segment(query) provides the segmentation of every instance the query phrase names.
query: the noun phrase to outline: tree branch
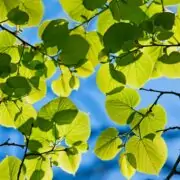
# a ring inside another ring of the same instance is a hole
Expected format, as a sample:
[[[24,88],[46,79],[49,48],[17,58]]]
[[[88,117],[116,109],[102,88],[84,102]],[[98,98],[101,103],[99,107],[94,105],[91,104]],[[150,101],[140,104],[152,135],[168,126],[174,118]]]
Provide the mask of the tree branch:
[[[5,31],[12,35],[20,41],[23,42],[21,43],[30,47],[35,50],[37,50],[37,47],[36,47],[31,44],[27,42],[16,34],[17,33],[12,31],[0,24],[0,28]]]
[[[179,97],[180,99],[180,93],[172,91],[166,91],[156,90],[152,89],[140,88],[139,90],[150,92],[159,93],[163,94],[161,95],[167,94],[171,94]]]
[[[164,129],[155,131],[158,132],[163,132],[163,133],[173,130],[180,130],[180,127],[178,126],[174,126],[176,127],[171,127]]]
[[[78,25],[71,29],[69,30],[72,31],[79,28],[80,27],[86,24],[87,23],[88,23],[96,17],[104,12],[109,9],[109,6],[106,6],[105,8],[100,11],[90,18]]]
[[[65,149],[61,149],[57,150],[53,148],[51,150],[39,153],[38,152],[36,153],[29,153],[25,155],[26,157],[33,156],[40,156],[52,153],[52,152],[56,152],[65,151]]]
[[[153,103],[145,114],[140,114],[142,117],[139,122],[135,125],[133,126],[135,127],[131,127],[133,128],[129,131],[125,133],[121,134],[118,135],[121,137],[123,136],[123,137],[130,134],[132,131],[133,133],[133,130],[140,126],[141,122],[150,114],[148,113],[151,113],[154,106],[156,105],[163,94],[161,93],[160,93],[155,100],[154,103]]]
[[[0,147],[5,146],[14,146],[19,147],[23,149],[24,149],[25,145],[18,144],[14,143],[9,143],[10,139],[9,139],[4,142],[5,143],[0,144]]]
[[[180,162],[180,155],[179,155],[172,169],[169,174],[166,178],[166,180],[170,180],[172,176],[176,175],[174,174],[178,174],[180,173],[176,170]]]
[[[28,149],[30,138],[32,132],[33,126],[33,124],[32,124],[29,135],[29,137],[26,137],[26,146],[23,158],[21,162],[17,176],[17,180],[21,179],[20,178],[20,176],[23,166],[26,156]]]

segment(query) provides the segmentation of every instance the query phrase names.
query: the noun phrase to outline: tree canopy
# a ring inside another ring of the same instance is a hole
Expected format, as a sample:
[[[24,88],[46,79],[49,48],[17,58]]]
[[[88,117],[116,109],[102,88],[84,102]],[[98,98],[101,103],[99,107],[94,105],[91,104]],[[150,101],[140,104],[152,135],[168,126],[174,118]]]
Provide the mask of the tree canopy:
[[[180,97],[180,93],[173,91],[164,91],[144,88],[145,83],[152,79],[163,77],[174,79],[180,77],[180,9],[173,11],[168,7],[180,5],[180,0],[58,0],[69,17],[62,19],[42,20],[45,10],[42,0],[0,0],[0,122],[1,126],[14,128],[24,135],[24,144],[16,144],[8,139],[4,142],[0,146],[16,146],[25,150],[21,160],[16,157],[8,156],[0,162],[0,179],[5,180],[42,180],[49,180],[53,178],[52,166],[56,166],[68,173],[75,175],[81,163],[82,154],[89,151],[88,140],[91,134],[90,118],[88,113],[81,111],[69,97],[74,90],[78,90],[81,85],[80,79],[96,74],[96,85],[106,98],[104,106],[109,117],[116,125],[129,127],[128,132],[119,132],[118,128],[112,127],[103,130],[96,139],[94,150],[95,156],[104,161],[111,160],[118,156],[120,171],[126,179],[131,179],[136,172],[158,175],[167,160],[168,150],[163,134],[173,130],[180,130],[180,127],[166,127],[167,117],[165,108],[159,104],[160,98],[166,95],[170,95]],[[45,105],[37,112],[32,105],[46,96],[47,90],[46,81],[52,77],[56,72],[60,72],[59,77],[51,83],[51,87],[57,97]],[[25,28],[38,27],[39,42],[32,44],[25,40],[21,34]],[[137,108],[142,98],[138,91],[145,91],[158,94],[153,103],[142,109]],[[177,167],[180,161],[180,155],[166,178],[170,179],[176,174],[180,174]],[[87,30],[90,21],[95,21],[96,28],[93,32]]]

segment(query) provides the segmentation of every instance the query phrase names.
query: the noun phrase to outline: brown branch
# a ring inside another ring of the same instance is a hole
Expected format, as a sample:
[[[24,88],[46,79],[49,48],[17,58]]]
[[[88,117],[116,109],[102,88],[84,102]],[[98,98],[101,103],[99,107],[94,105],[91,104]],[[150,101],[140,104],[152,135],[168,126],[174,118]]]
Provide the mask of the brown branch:
[[[180,162],[180,155],[179,155],[172,169],[169,174],[166,178],[166,180],[170,180],[172,177],[173,176],[176,174],[180,174],[179,173],[177,170],[177,168]]]
[[[18,144],[14,143],[9,143],[10,139],[9,139],[4,142],[5,143],[0,144],[0,147],[5,146],[14,146],[19,147],[23,149],[24,149],[25,145]]]

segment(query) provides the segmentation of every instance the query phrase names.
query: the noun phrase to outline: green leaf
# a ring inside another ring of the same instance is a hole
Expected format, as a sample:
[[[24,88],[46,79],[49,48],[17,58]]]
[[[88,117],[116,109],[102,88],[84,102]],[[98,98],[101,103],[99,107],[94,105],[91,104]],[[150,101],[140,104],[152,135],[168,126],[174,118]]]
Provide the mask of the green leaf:
[[[89,146],[88,143],[80,141],[76,141],[78,142],[73,143],[73,145],[79,152],[84,153],[88,151],[89,150]]]
[[[15,8],[10,11],[9,11],[7,16],[9,21],[11,21],[13,24],[18,25],[23,25],[28,23],[29,19],[29,17],[27,13],[23,11],[21,11],[18,7],[16,8]]]
[[[117,123],[123,125],[121,124],[126,124],[129,117],[134,111],[133,107],[134,108],[139,104],[140,98],[139,94],[134,90],[129,88],[125,88],[118,93],[112,95],[108,95],[106,98],[106,109],[111,119]]]
[[[101,159],[102,160],[110,160],[114,158],[119,152],[122,149],[118,146],[122,145],[122,141],[118,136],[119,132],[114,128],[109,128],[105,130],[104,130],[98,138],[96,142],[96,143],[94,151],[97,157]]]
[[[155,17],[151,17],[155,20],[154,21],[155,26],[159,26],[167,30],[171,30],[173,27],[175,20],[175,14],[173,13],[168,12],[164,12],[162,13],[158,13],[153,16]]]
[[[72,145],[74,143],[78,141],[86,142],[90,136],[91,129],[90,125],[90,121],[89,117],[86,113],[80,112],[78,112],[77,116],[75,118],[72,122],[71,124],[64,125],[58,126],[58,129],[60,137],[64,137],[68,145]]]
[[[58,98],[53,100],[41,108],[39,112],[38,113],[37,123],[40,128],[40,129],[44,130],[48,129],[49,130],[51,128],[53,122],[54,122],[60,125],[72,123],[76,116],[78,112],[76,107],[70,99],[66,98]],[[49,125],[50,127],[48,127]]]
[[[19,61],[20,57],[18,50],[19,49],[15,46],[16,38],[14,36],[9,33],[5,31],[0,31],[0,53],[5,53],[11,56],[11,62],[13,63],[17,63]]]
[[[14,120],[16,116],[16,115],[19,111],[19,110],[16,105],[13,101],[4,101],[6,102],[1,102],[0,105],[1,112],[0,113],[0,124],[6,127],[15,127]]]
[[[44,12],[44,10],[43,1],[39,0],[34,1],[24,0],[20,0],[19,9],[23,11],[28,14],[29,18],[29,20],[27,24],[28,28],[30,26],[35,26],[39,24],[42,19]]]
[[[19,2],[19,0],[12,0],[14,1],[10,0],[0,0],[0,10],[1,14],[0,17],[0,21],[3,21],[7,19],[7,15],[10,10],[18,6]]]
[[[97,73],[96,79],[96,83],[99,89],[104,93],[108,93],[112,91],[112,90],[116,88],[121,87],[124,85],[112,77],[110,70],[109,64],[102,64],[100,67],[100,68]]]
[[[120,22],[122,23],[117,23],[113,25],[108,29],[104,35],[103,39],[104,45],[107,50],[112,53],[114,53],[120,50],[125,42],[130,41],[134,41],[139,38],[140,34],[140,31],[137,26],[133,25],[129,23]]]
[[[69,83],[72,77],[72,75],[70,71],[68,70],[70,69],[67,69],[61,66],[61,70],[63,68],[62,74],[61,74],[59,78],[53,81],[51,86],[54,93],[58,96],[64,97],[68,97],[71,93],[73,89],[71,87]]]
[[[174,51],[168,55],[166,55],[166,54],[159,58],[159,59],[156,64],[156,71],[162,76],[164,76],[170,78],[178,78],[180,75],[180,74],[179,70],[178,70],[180,66],[180,62],[179,58],[180,56],[179,52]]]
[[[68,22],[66,20],[62,19],[58,19],[56,20],[51,20],[53,21],[47,20],[49,21],[44,21],[42,25],[40,26],[39,31],[39,35],[42,39],[44,43],[46,48],[53,47],[57,47],[58,50],[60,50],[63,46],[66,41],[67,41],[69,34],[68,26]]]
[[[159,33],[158,32],[157,37],[158,39],[164,41],[162,40],[166,40],[170,38],[174,35],[174,33],[170,31],[164,31]]]
[[[21,76],[13,76],[15,77],[11,77],[6,80],[6,84],[3,85],[1,89],[3,90],[3,92],[11,96],[16,97],[21,97],[29,94],[31,90],[31,85],[30,87],[29,83],[26,78],[25,78]]]
[[[180,0],[163,0],[164,5],[176,5],[180,3]],[[161,0],[155,0],[155,2],[157,2],[161,4]]]
[[[179,35],[180,24],[180,15],[179,15],[175,17],[175,21],[173,29],[174,35],[169,41],[173,43],[177,43],[177,40],[179,43],[180,39],[180,33]]]
[[[106,5],[104,4],[108,1],[106,0],[98,0],[94,1],[90,0],[83,0],[83,5],[84,5],[86,9],[91,10],[91,11],[96,9],[99,8],[100,8],[104,5]]]
[[[98,16],[97,29],[97,30],[101,35],[105,35],[104,34],[109,28],[111,26],[115,23],[115,20],[114,20],[111,12],[108,8],[107,10],[103,12],[103,13]]]
[[[4,53],[0,54],[0,65],[1,63],[0,70],[0,77],[3,77],[1,78],[6,77],[11,73],[11,66],[10,65],[11,61],[11,57],[7,54]]]
[[[120,57],[116,59],[117,65],[118,65],[117,70],[121,71],[125,76],[126,78],[127,84],[131,86],[131,87],[135,87],[137,88],[141,87],[148,81],[151,76],[153,69],[154,63],[155,63],[147,50],[147,49],[145,50],[140,51],[142,52],[130,53],[129,53],[125,55],[122,54],[122,58],[120,54]]]
[[[84,60],[86,60],[86,56],[89,50],[89,44],[82,36],[78,35],[71,35],[67,40],[67,42],[65,43],[61,53],[60,58],[63,63],[64,64],[69,66],[76,65],[81,61]],[[79,48],[80,47],[82,48]]]
[[[135,136],[134,136],[130,138],[126,145],[126,152],[131,153],[135,156],[137,164],[137,171],[144,173],[158,175],[165,162],[167,159],[167,147],[164,141],[161,137],[157,137],[152,141],[148,139],[144,138],[143,139],[139,139],[139,137]]]
[[[15,120],[14,118],[16,129],[17,127],[19,131],[26,135],[30,135],[28,134],[30,133],[33,121],[35,120],[37,115],[36,111],[33,107],[33,106],[27,103],[23,103],[19,101],[17,101],[16,104],[16,106],[19,110],[20,111],[16,113]]]
[[[94,73],[95,70],[91,61],[90,62],[89,60],[84,63],[84,64],[77,68],[76,69],[77,72],[76,72],[79,77],[86,78],[90,76]]]
[[[24,98],[28,103],[33,104],[44,98],[46,95],[47,90],[46,83],[44,79],[40,79],[38,84],[36,88],[32,86],[31,87],[31,92],[27,95],[29,96],[24,97]]]
[[[73,89],[78,90],[80,86],[80,81],[78,77],[76,76],[72,76],[69,82],[70,87]]]
[[[51,60],[46,60],[45,65],[47,69],[46,74],[45,72],[45,77],[48,79],[52,77],[55,73],[56,72],[56,68],[55,63]]]
[[[57,130],[56,132],[55,126],[51,126],[49,130],[48,131],[44,131],[38,127],[33,127],[32,132],[30,138],[28,149],[32,152],[37,152],[42,153],[47,151],[51,151],[54,146],[54,144],[56,140],[58,137]],[[45,124],[41,125],[44,126],[48,125],[46,123],[45,125],[46,121],[45,121],[40,122]]]
[[[48,180],[53,178],[53,174],[50,161],[49,158],[42,156],[30,156],[26,158],[24,163],[25,165],[26,172],[26,176],[28,179],[39,180],[39,179],[44,180]]]
[[[74,153],[72,148],[70,148],[63,151],[56,152],[57,156],[56,162],[57,161],[59,165],[58,165],[61,169],[70,174],[76,175],[75,174],[77,171],[80,165],[81,159],[81,154],[77,152],[78,153]]]
[[[112,78],[119,82],[119,83],[126,84],[126,79],[123,73],[119,71],[117,71],[113,64],[109,64],[109,67]]]
[[[96,67],[99,63],[98,57],[99,53],[103,48],[102,43],[100,37],[97,33],[97,32],[92,31],[94,32],[89,32],[85,34],[85,37],[87,41],[88,42],[90,47],[89,48],[88,54],[87,55],[87,59],[91,62],[94,67]]]
[[[140,23],[145,19],[148,17],[146,15],[140,7],[138,7],[136,3],[140,4],[139,3],[139,2],[130,0],[132,1],[125,2],[121,1],[111,1],[110,5],[110,9],[115,20],[119,21],[122,20],[128,20],[134,23],[140,24],[138,23]]]
[[[84,22],[86,20],[90,18],[94,15],[95,12],[94,11],[90,11],[85,8],[83,4],[83,0],[73,0],[69,1],[65,0],[60,0],[60,4],[61,4],[63,8],[71,18],[75,20],[80,22]]]
[[[171,53],[170,54],[169,56],[165,55],[160,58],[159,57],[159,61],[163,62],[162,63],[171,65],[172,64],[176,64],[176,66],[179,62],[180,64],[180,53],[175,51]]]
[[[11,156],[6,157],[2,162],[1,160],[0,166],[0,170],[1,174],[0,175],[0,179],[5,180],[17,180],[18,170],[19,172],[19,167],[21,163],[21,161],[15,157]],[[24,180],[23,179],[21,175],[20,180]],[[22,171],[21,174],[23,174]]]
[[[136,126],[136,124],[137,124],[142,120],[142,122],[140,124],[140,129],[141,137],[143,137],[151,133],[156,133],[157,129],[158,130],[164,129],[167,121],[166,116],[166,112],[163,107],[159,105],[155,105],[152,110],[146,117],[142,119],[142,115],[141,115],[137,113],[136,114],[133,121],[132,120],[131,126],[132,128]],[[149,108],[140,110],[139,112],[143,113],[141,114],[146,114],[150,107],[149,105]],[[135,129],[134,132],[139,135],[139,133],[138,129]]]
[[[125,178],[126,177],[127,179],[131,179],[131,178],[135,173],[136,169],[135,171],[134,167],[129,163],[128,158],[128,154],[123,153],[120,155],[119,164],[121,172]]]

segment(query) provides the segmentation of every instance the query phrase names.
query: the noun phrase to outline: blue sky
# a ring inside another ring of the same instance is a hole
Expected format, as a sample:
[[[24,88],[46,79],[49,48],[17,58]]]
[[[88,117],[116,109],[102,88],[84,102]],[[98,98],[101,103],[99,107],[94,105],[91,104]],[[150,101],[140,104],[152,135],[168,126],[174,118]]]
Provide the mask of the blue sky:
[[[118,159],[106,162],[102,162],[101,160],[97,159],[93,153],[93,148],[95,140],[99,134],[102,130],[108,127],[117,127],[124,132],[125,127],[116,126],[108,117],[104,106],[105,96],[97,89],[96,85],[95,74],[90,77],[86,79],[81,79],[81,86],[79,90],[72,93],[70,97],[73,101],[80,109],[89,113],[91,119],[92,133],[90,141],[89,139],[90,147],[90,151],[83,155],[82,162],[80,168],[75,176],[69,175],[58,168],[54,168],[54,180],[58,180],[63,179],[69,180],[73,179],[78,180],[84,179],[91,180],[105,180],[124,179],[119,171],[118,163]],[[163,179],[164,176],[166,176],[169,170],[168,167],[171,167],[179,154],[180,142],[179,140],[180,134],[179,132],[170,132],[164,135],[168,146],[169,154],[167,166],[164,167],[159,177],[149,176],[138,173],[133,177],[133,180],[156,179]],[[167,95],[169,96],[164,96],[159,102],[163,105],[167,112],[168,120],[167,127],[180,125],[180,100],[176,97]],[[144,87],[165,90],[171,90],[175,91],[180,92],[180,79],[176,79],[172,80],[164,78],[150,81]],[[48,19],[63,18],[68,19],[68,17],[63,11],[57,0],[44,0],[45,8],[45,14],[43,20]],[[0,127],[0,142],[2,142],[10,137],[13,142],[22,143],[23,139],[20,133],[13,129],[9,129]],[[22,159],[23,150],[15,147],[4,147],[0,149],[0,159],[4,158],[7,155],[14,155]],[[154,101],[157,95],[156,93],[140,92],[141,96],[141,103],[138,108],[146,107]],[[31,43],[35,43],[39,41],[37,34],[37,28],[31,28],[24,31],[22,35],[24,39]],[[58,74],[51,79],[47,81],[48,90],[47,95],[42,101],[34,105],[37,110],[43,105],[49,101],[56,97],[53,93],[51,89],[51,83],[52,79],[56,78]],[[93,30],[96,24],[92,23],[89,28],[89,30]],[[173,180],[179,179],[174,176]]]

